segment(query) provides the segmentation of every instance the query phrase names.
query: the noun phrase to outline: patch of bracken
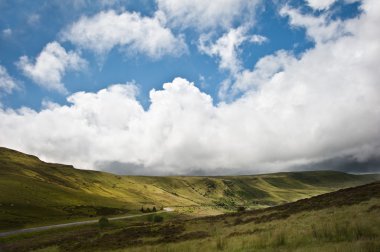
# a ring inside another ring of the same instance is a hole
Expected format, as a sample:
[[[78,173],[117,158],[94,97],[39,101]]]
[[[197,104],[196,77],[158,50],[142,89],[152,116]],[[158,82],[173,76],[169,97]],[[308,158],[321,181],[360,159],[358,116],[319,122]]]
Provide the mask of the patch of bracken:
[[[152,243],[152,244],[167,243],[179,242],[183,241],[199,239],[206,238],[210,236],[208,232],[202,231],[194,231],[196,232],[191,232],[180,235],[173,234],[165,236],[162,238]]]
[[[16,243],[6,244],[0,247],[0,251],[15,251],[19,252],[36,250],[39,249],[59,244],[68,244],[68,243],[72,244],[79,243],[85,239],[92,239],[99,235],[98,231],[94,230],[76,230],[72,231],[62,234],[49,234],[49,237],[46,239],[44,235],[40,236],[37,236],[22,240]]]
[[[101,249],[116,249],[125,247],[136,246],[147,244],[143,242],[143,239],[148,238],[156,238],[163,239],[174,235],[178,236],[182,234],[185,230],[184,226],[180,225],[170,224],[166,224],[164,225],[156,225],[136,226],[125,228],[117,232],[111,233],[107,233],[95,239],[91,239],[83,240],[80,243],[67,245],[63,248],[68,251],[72,251],[85,250],[85,248],[95,247]]]
[[[367,211],[368,212],[376,211],[380,212],[380,205],[374,205],[370,207]]]

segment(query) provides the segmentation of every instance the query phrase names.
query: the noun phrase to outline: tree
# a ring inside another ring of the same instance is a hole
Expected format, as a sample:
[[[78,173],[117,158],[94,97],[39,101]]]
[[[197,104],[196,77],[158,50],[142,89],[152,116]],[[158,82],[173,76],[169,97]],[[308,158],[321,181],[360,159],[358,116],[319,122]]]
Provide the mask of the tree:
[[[148,207],[146,210],[146,212],[151,212],[151,209]]]
[[[140,210],[141,212],[145,212],[144,207],[143,209],[143,205]]]
[[[157,211],[155,205],[152,210],[154,212],[156,212]]]
[[[108,218],[107,218],[103,216],[103,217],[100,218],[98,222],[100,228],[104,228],[109,225],[109,221]]]

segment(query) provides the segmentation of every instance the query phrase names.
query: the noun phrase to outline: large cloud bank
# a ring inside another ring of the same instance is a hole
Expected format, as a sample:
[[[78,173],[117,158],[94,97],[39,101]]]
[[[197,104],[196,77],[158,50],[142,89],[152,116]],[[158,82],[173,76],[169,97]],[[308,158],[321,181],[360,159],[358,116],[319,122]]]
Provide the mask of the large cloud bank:
[[[101,164],[125,164],[126,168],[141,169],[141,173],[190,173],[196,170],[211,171],[217,169],[238,170],[249,169],[253,172],[265,172],[284,169],[291,166],[348,156],[360,161],[379,156],[380,152],[380,40],[380,31],[377,26],[380,22],[380,6],[375,0],[363,2],[363,12],[359,18],[343,21],[322,22],[320,17],[306,16],[293,9],[284,8],[281,13],[293,26],[304,27],[316,46],[297,58],[290,52],[280,51],[261,59],[253,69],[239,72],[230,87],[232,93],[240,92],[242,96],[230,103],[213,104],[212,98],[198,89],[193,83],[181,78],[176,78],[170,83],[165,83],[162,90],[150,91],[151,104],[146,111],[135,97],[138,91],[134,84],[117,84],[96,93],[79,92],[69,96],[70,107],[49,103],[39,112],[25,108],[18,110],[0,110],[0,144],[38,155],[49,161],[70,163],[82,168],[96,168]],[[337,29],[342,32],[337,35]]]

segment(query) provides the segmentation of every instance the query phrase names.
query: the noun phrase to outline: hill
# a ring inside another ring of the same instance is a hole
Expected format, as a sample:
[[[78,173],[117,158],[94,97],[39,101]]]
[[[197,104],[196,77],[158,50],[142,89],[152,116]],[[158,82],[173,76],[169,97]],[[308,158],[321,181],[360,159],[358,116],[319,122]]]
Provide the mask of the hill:
[[[134,222],[116,221],[104,230],[95,225],[78,229],[60,230],[2,239],[4,251],[133,251],[225,251],[350,251],[380,251],[380,181],[369,184],[345,189],[269,208],[200,218],[188,219],[179,218],[166,220],[161,223],[152,223],[147,219],[141,219]]]
[[[0,223],[0,229],[4,230],[56,222],[62,222],[105,215],[116,215],[138,211],[141,207],[164,206],[174,207],[178,211],[193,215],[206,215],[232,211],[241,205],[254,209],[286,203],[343,188],[372,182],[379,177],[371,175],[355,175],[331,171],[280,173],[249,176],[209,177],[157,177],[135,176],[120,176],[103,172],[76,169],[68,165],[56,164],[43,162],[36,157],[5,148],[0,148]]]

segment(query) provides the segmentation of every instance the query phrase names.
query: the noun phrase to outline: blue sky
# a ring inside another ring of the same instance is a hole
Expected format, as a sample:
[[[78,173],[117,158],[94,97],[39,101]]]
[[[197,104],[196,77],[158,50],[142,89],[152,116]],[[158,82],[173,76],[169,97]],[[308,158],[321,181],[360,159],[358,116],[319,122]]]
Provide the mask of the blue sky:
[[[76,48],[75,45],[61,39],[61,32],[84,16],[93,16],[102,11],[115,10],[120,13],[124,11],[137,12],[144,16],[150,17],[154,15],[158,8],[156,1],[111,1],[107,4],[101,2],[79,1],[69,1],[64,4],[60,1],[11,1],[3,0],[0,4],[2,14],[0,18],[0,29],[2,30],[0,54],[1,65],[5,67],[10,75],[18,81],[22,89],[2,98],[2,103],[5,107],[18,108],[22,106],[26,106],[37,110],[41,109],[41,101],[45,99],[62,104],[66,103],[66,96],[59,93],[36,86],[33,80],[25,76],[16,64],[20,57],[26,55],[32,58],[36,58],[47,43],[54,41],[62,41],[61,45],[67,50],[81,50],[81,55],[88,63],[88,67],[81,72],[68,72],[62,76],[62,81],[70,93],[81,91],[89,91],[93,92],[115,83],[124,83],[133,81],[137,83],[141,92],[139,98],[146,108],[149,104],[148,92],[153,88],[160,89],[163,82],[169,82],[178,76],[183,77],[195,83],[199,88],[212,96],[219,103],[218,91],[221,82],[228,77],[228,72],[218,69],[218,59],[200,52],[197,46],[197,41],[202,33],[193,28],[180,29],[174,27],[173,32],[183,34],[189,51],[179,56],[166,55],[157,60],[140,53],[129,55],[123,52],[123,48],[113,48],[110,53],[100,56],[86,50]],[[239,55],[244,67],[251,69],[260,58],[271,54],[280,49],[292,51],[296,54],[300,54],[313,46],[313,41],[307,38],[304,29],[289,26],[287,18],[279,15],[278,11],[281,6],[290,5],[300,9],[304,12],[318,15],[318,11],[314,11],[305,1],[263,1],[254,6],[255,24],[250,26],[248,34],[256,34],[266,37],[267,41],[261,44],[249,43],[243,43],[239,49]],[[358,16],[359,1],[351,4],[333,4],[332,18],[342,19]],[[226,30],[219,27],[206,31],[216,37],[221,36]],[[236,17],[231,27],[240,25],[243,21]]]
[[[33,59],[39,54],[46,44],[52,41],[60,41],[60,32],[83,16],[93,16],[100,12],[109,10],[137,12],[144,16],[152,16],[157,9],[157,4],[153,1],[120,1],[110,5],[90,4],[85,1],[70,1],[64,4],[59,1],[1,1],[1,18],[0,28],[3,32],[0,51],[1,63],[7,70],[10,75],[20,82],[23,90],[13,93],[2,98],[3,106],[17,108],[24,106],[39,110],[43,99],[47,99],[62,104],[66,102],[65,95],[36,86],[32,79],[25,77],[15,63],[25,54]],[[122,52],[122,48],[113,48],[109,54],[99,57],[93,53],[82,49],[81,56],[89,62],[88,67],[80,72],[68,72],[63,76],[62,81],[70,93],[81,91],[96,91],[115,83],[122,83],[134,81],[138,84],[141,90],[140,100],[146,105],[148,104],[148,93],[152,88],[161,89],[162,83],[172,81],[174,77],[180,76],[196,83],[198,87],[214,97],[215,101],[219,101],[217,94],[220,83],[228,76],[228,72],[218,69],[218,59],[201,53],[196,46],[200,33],[192,28],[182,29],[175,28],[174,32],[183,34],[188,48],[188,52],[180,56],[167,55],[159,59],[153,59],[143,54],[129,55]],[[295,29],[289,26],[286,17],[279,16],[278,10],[282,4],[269,1],[257,5],[255,25],[249,29],[249,34],[258,34],[267,38],[266,42],[261,44],[247,43],[242,44],[240,50],[241,59],[245,68],[252,68],[257,60],[280,49],[291,50],[297,53],[301,53],[312,46],[312,41],[308,40],[303,29]],[[79,50],[69,42],[60,42],[66,50]],[[217,27],[209,32],[215,33],[215,37],[221,36],[225,31]],[[303,2],[293,5],[311,10]],[[7,35],[6,30],[11,30],[11,34]]]
[[[364,136],[358,136],[348,143],[344,139],[344,133],[337,141],[343,142],[329,153],[320,150],[328,145],[324,143],[316,149],[304,152],[300,151],[309,141],[294,147],[290,144],[283,147],[294,152],[284,154],[279,149],[275,155],[268,157],[255,149],[275,149],[279,146],[273,138],[281,142],[282,133],[273,129],[267,131],[268,125],[300,120],[299,124],[309,128],[308,119],[297,112],[279,111],[290,104],[292,100],[284,100],[292,90],[305,99],[299,102],[305,107],[312,106],[309,112],[315,116],[315,130],[321,129],[321,134],[333,134],[335,128],[346,120],[335,121],[336,115],[331,112],[331,118],[325,119],[309,102],[313,99],[333,104],[327,94],[335,91],[334,86],[312,90],[305,90],[294,85],[305,82],[302,76],[309,71],[319,73],[320,81],[327,82],[322,77],[331,65],[343,63],[343,55],[330,60],[330,66],[324,64],[323,55],[343,46],[352,47],[345,41],[349,37],[356,39],[359,46],[368,35],[362,33],[354,26],[371,26],[370,22],[377,19],[366,12],[366,6],[378,6],[372,1],[339,0],[271,1],[252,0],[246,1],[219,0],[212,3],[201,1],[148,0],[141,1],[119,0],[26,1],[22,0],[0,0],[0,101],[2,113],[9,112],[20,120],[30,120],[38,129],[48,127],[54,121],[53,117],[41,123],[39,118],[48,111],[58,117],[60,110],[81,108],[84,100],[79,100],[80,94],[87,94],[100,101],[100,90],[112,94],[111,87],[116,84],[133,91],[128,95],[144,112],[135,118],[150,117],[136,128],[147,130],[155,136],[163,132],[162,125],[153,125],[154,130],[148,129],[153,119],[153,94],[165,96],[170,88],[163,88],[163,83],[181,83],[174,78],[180,77],[186,90],[192,82],[200,96],[210,96],[213,109],[218,111],[212,116],[224,118],[229,110],[248,100],[256,104],[250,113],[247,108],[236,108],[238,112],[247,111],[238,118],[227,120],[239,120],[243,125],[246,117],[252,117],[253,122],[247,121],[243,129],[236,126],[224,129],[220,134],[240,132],[237,137],[251,140],[238,148],[247,148],[257,155],[251,160],[249,151],[242,156],[227,148],[209,154],[209,149],[219,149],[212,145],[205,145],[203,154],[193,152],[186,147],[196,145],[186,134],[186,129],[179,128],[180,136],[170,135],[176,143],[154,160],[139,155],[123,158],[117,155],[106,155],[101,158],[95,158],[97,151],[74,142],[52,130],[45,134],[38,133],[44,141],[42,148],[22,138],[12,140],[10,135],[26,131],[21,125],[18,130],[0,138],[0,143],[39,155],[50,161],[70,162],[86,168],[103,169],[99,164],[117,162],[149,169],[171,172],[181,167],[181,172],[196,169],[246,169],[248,164],[273,169],[284,169],[290,164],[319,161],[347,155],[360,156],[358,150],[369,144]],[[81,155],[71,158],[57,147],[50,146],[63,137],[68,144],[67,149],[80,150]],[[205,159],[200,163],[182,166],[181,162],[173,161],[171,155],[186,155],[195,158]],[[281,122],[269,118],[270,113],[256,110],[269,105],[282,118],[294,113],[295,117]],[[344,75],[342,71],[360,63],[353,62],[329,77],[328,82],[335,86],[337,76]],[[302,138],[307,132],[295,133],[295,125],[288,125],[288,133],[295,138]],[[358,112],[349,106],[339,112],[357,119]],[[270,88],[278,82],[278,78],[284,78],[278,87],[284,93],[272,94]],[[220,160],[217,155],[236,156],[240,161]],[[372,118],[367,128],[376,133],[376,122]],[[25,107],[36,117],[26,119],[25,111]],[[203,144],[204,139],[211,141],[209,135],[196,137]],[[17,122],[5,123],[11,116],[4,116],[4,128]],[[165,122],[176,128],[179,118],[174,118],[172,122]],[[75,118],[85,118],[88,112],[81,111]],[[227,144],[229,139],[221,139],[212,144]],[[89,127],[102,128],[96,119]],[[131,121],[123,121],[123,127],[132,128]],[[347,90],[346,102],[354,97]],[[314,92],[321,92],[319,97],[308,97]],[[73,136],[84,134],[79,127]],[[187,90],[175,104],[186,98]],[[104,141],[111,141],[116,136],[110,135]],[[126,140],[118,146],[132,144]],[[89,163],[77,161],[81,159],[90,159]],[[251,132],[244,132],[246,128],[256,129]],[[262,134],[269,134],[268,139],[262,138]],[[133,111],[127,104],[124,110]],[[160,116],[168,116],[170,109]],[[184,153],[176,153],[184,147]],[[367,63],[363,58],[362,68]],[[219,123],[229,124],[223,119]],[[364,92],[360,97],[368,97]],[[288,141],[288,137],[284,136],[284,142]],[[108,107],[107,103],[98,106]],[[115,113],[114,118],[122,116]]]

